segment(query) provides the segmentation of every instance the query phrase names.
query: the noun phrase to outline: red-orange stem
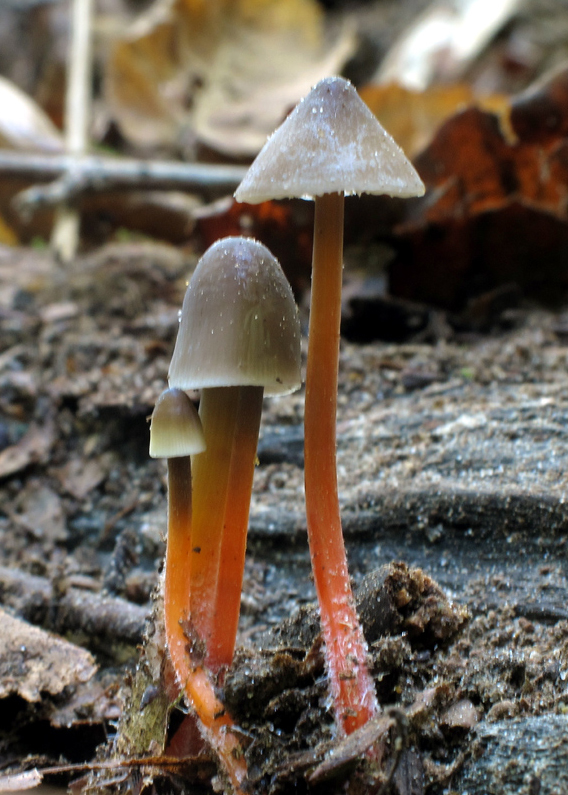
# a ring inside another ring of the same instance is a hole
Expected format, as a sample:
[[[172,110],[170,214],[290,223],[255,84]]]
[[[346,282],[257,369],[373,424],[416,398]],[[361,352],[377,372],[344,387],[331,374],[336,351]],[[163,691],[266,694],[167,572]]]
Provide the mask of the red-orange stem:
[[[366,723],[379,710],[373,682],[367,667],[367,647],[356,613],[350,583],[341,524],[338,495],[336,459],[336,420],[343,256],[343,219],[344,199],[342,194],[328,194],[316,198],[315,210],[313,262],[305,407],[305,485],[308,533],[313,570],[320,611],[332,693],[338,724],[347,735]]]
[[[168,532],[165,571],[165,587],[164,606],[166,641],[176,676],[200,722],[204,736],[219,757],[237,795],[241,795],[247,771],[238,740],[231,730],[234,723],[215,694],[214,688],[208,674],[201,665],[195,665],[191,659],[184,627],[188,627],[190,595],[189,563],[192,549],[191,534],[192,502],[190,457],[168,459]]]
[[[233,658],[239,621],[249,515],[263,398],[263,388],[247,386],[238,388],[238,407],[233,438],[230,442],[230,467],[217,584],[213,614],[214,622],[207,645],[207,662],[214,671],[222,666],[229,666]]]
[[[203,389],[199,412],[208,449],[194,458],[194,511],[192,536],[191,587],[191,613],[193,626],[198,636],[205,644],[205,665],[214,672],[232,663],[239,618],[249,512],[263,396],[263,387],[242,386]]]

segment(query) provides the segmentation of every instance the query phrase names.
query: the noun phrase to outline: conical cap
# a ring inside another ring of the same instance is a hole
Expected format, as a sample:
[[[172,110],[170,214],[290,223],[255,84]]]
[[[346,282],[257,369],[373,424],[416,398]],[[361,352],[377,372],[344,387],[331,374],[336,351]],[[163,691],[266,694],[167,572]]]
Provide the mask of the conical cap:
[[[424,186],[416,171],[402,150],[384,129],[359,96],[350,82],[338,77],[330,77],[317,84],[266,142],[235,193],[238,202],[258,203],[266,200],[297,197],[310,198],[327,193],[361,194],[366,193],[403,197],[418,196],[424,194]]]

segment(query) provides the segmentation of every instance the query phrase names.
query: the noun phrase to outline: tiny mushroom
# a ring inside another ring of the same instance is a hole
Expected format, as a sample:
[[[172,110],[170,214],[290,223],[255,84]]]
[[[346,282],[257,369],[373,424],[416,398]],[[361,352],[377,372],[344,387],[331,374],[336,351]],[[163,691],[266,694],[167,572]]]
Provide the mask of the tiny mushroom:
[[[214,673],[231,664],[233,656],[239,616],[249,511],[263,396],[289,393],[300,387],[300,329],[298,313],[291,289],[278,262],[266,247],[253,239],[230,237],[218,241],[205,252],[192,275],[183,303],[179,331],[169,371],[169,385],[183,389],[201,389],[200,414],[207,446],[207,451],[196,457],[193,468],[193,512],[191,566],[191,623],[198,638],[203,642],[205,663]]]
[[[188,396],[181,389],[167,389],[160,396],[152,414],[150,430],[150,457],[166,458],[168,466],[168,525],[165,570],[164,601],[164,620],[167,646],[178,683],[183,690],[200,723],[203,734],[218,755],[237,794],[246,776],[246,768],[236,737],[231,730],[233,722],[216,695],[213,683],[201,665],[193,661],[188,636],[190,625],[190,584],[189,571],[191,552],[192,503],[191,455],[202,454],[205,449],[205,440],[199,416]]]
[[[237,201],[252,203],[292,197],[315,198],[314,239],[305,407],[305,489],[309,543],[325,641],[332,694],[340,727],[348,733],[361,726],[378,711],[374,686],[366,665],[366,645],[354,607],[342,534],[337,488],[336,453],[336,420],[343,256],[343,229],[344,195],[366,193],[405,197],[423,195],[424,187],[417,173],[400,148],[382,127],[349,82],[339,77],[330,77],[318,83],[267,141],[235,193]]]

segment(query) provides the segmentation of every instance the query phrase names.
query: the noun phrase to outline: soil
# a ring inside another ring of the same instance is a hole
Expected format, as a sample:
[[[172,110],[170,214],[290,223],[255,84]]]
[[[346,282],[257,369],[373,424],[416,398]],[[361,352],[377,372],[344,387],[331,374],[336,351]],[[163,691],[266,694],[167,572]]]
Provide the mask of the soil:
[[[383,715],[348,743],[335,737],[309,564],[303,504],[302,393],[266,401],[255,479],[238,654],[224,684],[223,698],[240,726],[253,793],[328,791],[378,792],[385,782],[396,793],[555,793],[566,787],[568,664],[566,445],[568,410],[568,325],[564,313],[524,307],[501,314],[491,332],[483,335],[433,331],[401,344],[342,344],[338,420],[338,473],[348,555]],[[159,603],[147,628],[164,548],[166,494],[164,462],[148,460],[148,416],[165,383],[185,283],[196,258],[191,253],[145,242],[106,247],[65,271],[40,251],[0,250],[0,603],[13,616],[57,633],[93,655],[99,671],[85,681],[71,679],[30,691],[25,643],[10,683],[0,648],[0,769],[92,762],[100,745],[93,786],[134,791],[210,791],[223,784],[206,752],[167,764],[159,758],[167,733],[173,743],[184,716],[164,695]],[[365,749],[379,741],[386,751],[382,773],[366,760]],[[123,761],[143,755],[145,764]]]

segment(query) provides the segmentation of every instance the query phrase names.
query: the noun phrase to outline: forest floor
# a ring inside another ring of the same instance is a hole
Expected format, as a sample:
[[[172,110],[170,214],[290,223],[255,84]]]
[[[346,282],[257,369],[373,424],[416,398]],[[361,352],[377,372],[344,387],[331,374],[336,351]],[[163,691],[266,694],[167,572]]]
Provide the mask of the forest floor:
[[[399,793],[555,793],[567,788],[568,630],[566,459],[568,428],[568,315],[525,307],[504,313],[490,334],[461,334],[433,330],[404,344],[342,344],[338,420],[339,483],[347,547],[380,700],[391,722],[374,727],[393,747],[401,740],[392,787]],[[166,381],[180,303],[194,258],[165,245],[131,243],[108,246],[64,271],[43,252],[0,250],[0,535],[0,604],[21,620],[5,624],[7,641],[0,653],[0,771],[27,759],[25,767],[88,762],[120,721],[128,672],[133,672],[164,549],[166,497],[164,463],[148,459],[148,416]],[[339,789],[347,776],[357,792],[357,760],[368,739],[360,738],[356,754],[340,746],[327,769],[323,763],[335,744],[310,573],[303,502],[303,393],[266,401],[252,503],[239,649],[224,695],[243,731],[254,793],[301,792],[308,786]],[[200,788],[207,792],[212,770],[202,760],[192,769]],[[70,643],[60,647],[52,635],[34,636],[32,624],[60,633]]]

